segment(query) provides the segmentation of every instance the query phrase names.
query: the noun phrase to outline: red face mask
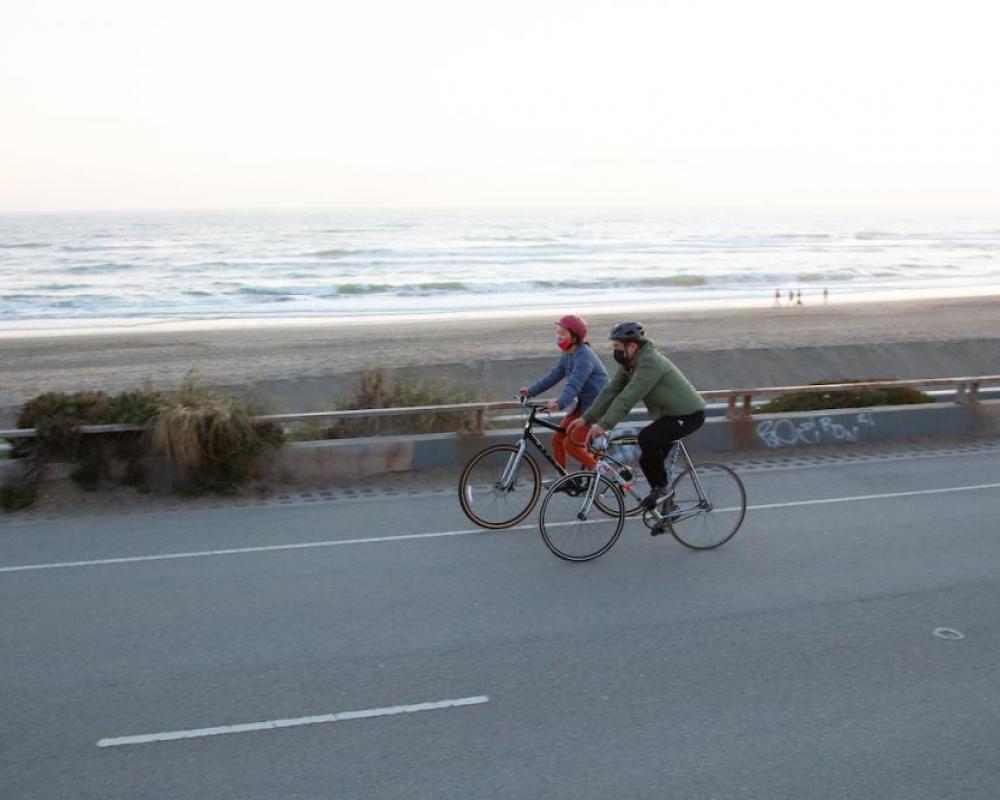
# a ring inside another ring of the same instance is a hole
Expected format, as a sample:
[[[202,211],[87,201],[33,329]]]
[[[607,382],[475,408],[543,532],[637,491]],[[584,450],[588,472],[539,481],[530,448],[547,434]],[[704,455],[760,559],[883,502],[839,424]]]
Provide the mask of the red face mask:
[[[562,339],[557,338],[556,341],[557,346],[561,351],[566,351],[572,347],[572,338]]]

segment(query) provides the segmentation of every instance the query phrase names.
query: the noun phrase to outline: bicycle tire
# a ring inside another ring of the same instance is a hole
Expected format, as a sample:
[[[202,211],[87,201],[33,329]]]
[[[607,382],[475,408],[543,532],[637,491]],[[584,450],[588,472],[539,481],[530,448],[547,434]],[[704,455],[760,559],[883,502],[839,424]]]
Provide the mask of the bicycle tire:
[[[472,457],[465,467],[460,477],[458,491],[461,508],[468,518],[479,527],[495,530],[508,528],[520,522],[531,513],[539,499],[541,487],[541,473],[537,463],[528,452],[524,452],[518,470],[518,476],[522,475],[526,464],[531,487],[526,486],[527,494],[519,494],[512,513],[508,514],[504,509],[510,505],[505,496],[512,494],[517,484],[502,496],[496,492],[496,486],[508,461],[518,450],[517,445],[501,444],[486,448]],[[485,466],[492,475],[493,504],[499,512],[491,519],[483,515],[488,507],[490,499],[490,483],[480,485],[484,492],[478,492],[475,487],[480,486],[472,481],[477,468]],[[509,458],[497,460],[501,471],[496,470],[496,464],[487,465],[487,460],[505,453]],[[481,493],[482,501],[477,500]]]
[[[695,470],[712,507],[686,519],[668,523],[669,531],[679,543],[693,550],[713,550],[731,540],[741,527],[746,515],[746,492],[742,481],[734,470],[725,464],[707,462],[695,465]],[[674,483],[674,503],[682,510],[697,503],[698,497],[690,475],[691,470],[685,468]]]
[[[592,560],[604,554],[613,546],[620,536],[625,523],[624,500],[617,486],[602,476],[598,477],[598,492],[605,491],[604,501],[610,496],[617,505],[618,512],[613,520],[604,515],[582,520],[575,518],[585,500],[590,484],[595,478],[595,473],[590,471],[579,471],[562,477],[552,485],[542,502],[539,514],[539,530],[546,547],[560,559],[573,562],[583,562]]]

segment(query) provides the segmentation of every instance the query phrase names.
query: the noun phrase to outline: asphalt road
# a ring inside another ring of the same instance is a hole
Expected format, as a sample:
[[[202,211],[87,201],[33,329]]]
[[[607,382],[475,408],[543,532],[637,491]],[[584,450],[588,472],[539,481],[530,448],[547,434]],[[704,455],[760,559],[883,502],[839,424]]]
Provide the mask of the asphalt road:
[[[510,532],[473,532],[453,496],[431,493],[311,503],[3,523],[0,527],[0,797],[21,798],[757,798],[997,798],[1000,790],[1000,458],[995,452],[744,472],[751,509],[738,537],[717,552],[695,553],[632,522],[610,553],[591,564],[571,565],[549,555],[532,524]],[[265,722],[243,732],[226,726]]]

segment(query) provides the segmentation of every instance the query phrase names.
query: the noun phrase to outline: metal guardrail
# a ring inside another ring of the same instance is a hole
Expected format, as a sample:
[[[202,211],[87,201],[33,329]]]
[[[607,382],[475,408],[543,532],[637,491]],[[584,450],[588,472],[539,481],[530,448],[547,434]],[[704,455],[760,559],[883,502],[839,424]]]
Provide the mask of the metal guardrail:
[[[804,393],[822,394],[834,391],[900,388],[933,388],[946,387],[955,389],[956,396],[953,402],[961,404],[974,404],[978,402],[980,386],[1000,384],[1000,375],[947,378],[859,382],[854,382],[835,384],[816,384],[804,386],[765,387],[749,389],[712,390],[700,393],[706,399],[726,399],[728,406],[727,417],[747,417],[752,415],[752,401],[754,396],[774,397],[791,394]],[[740,400],[740,408],[736,407]]]
[[[131,424],[105,424],[103,425],[87,425],[79,427],[81,432],[87,434],[116,433],[120,432],[141,431],[146,429],[147,426]],[[16,429],[0,430],[0,439],[17,439],[34,438],[37,434],[36,428],[28,428],[22,429]]]
[[[519,409],[522,405],[516,401],[498,401],[500,402],[469,403],[434,406],[423,406],[292,413],[286,414],[262,415],[254,418],[258,421],[279,423],[284,422],[340,419],[403,416],[419,414],[450,413],[468,411],[477,413],[477,422],[480,427],[487,411]],[[80,426],[80,431],[85,434],[136,432],[145,430],[145,426],[134,424],[106,424]],[[6,439],[34,438],[37,434],[36,429],[32,428],[0,430],[0,438]]]
[[[834,391],[880,389],[905,387],[916,388],[954,388],[956,394],[952,402],[969,405],[979,402],[979,389],[985,385],[1000,385],[1000,375],[865,382],[710,390],[699,392],[707,400],[725,400],[727,404],[727,416],[731,418],[743,418],[752,416],[753,398],[770,397],[799,393],[825,393]],[[308,412],[256,416],[257,421],[274,423],[400,416],[443,413],[474,412],[476,416],[468,427],[471,432],[481,432],[487,412],[520,409],[521,403],[513,401],[452,404],[448,405]],[[145,430],[145,426],[130,424],[82,425],[80,431],[86,434],[134,432]],[[34,428],[0,430],[0,439],[34,438],[37,434]]]

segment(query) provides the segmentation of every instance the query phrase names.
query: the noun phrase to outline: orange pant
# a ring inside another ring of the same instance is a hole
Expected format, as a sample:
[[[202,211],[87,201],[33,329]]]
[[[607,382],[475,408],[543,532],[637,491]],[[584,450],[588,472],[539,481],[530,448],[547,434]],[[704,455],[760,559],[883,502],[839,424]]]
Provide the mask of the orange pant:
[[[553,455],[556,461],[565,468],[567,461],[567,453],[580,463],[584,469],[593,469],[596,464],[596,460],[585,447],[586,438],[589,426],[585,425],[578,428],[570,435],[560,432],[553,432],[552,443]],[[580,410],[575,410],[565,417],[560,426],[561,430],[565,431],[569,424],[581,416]]]

